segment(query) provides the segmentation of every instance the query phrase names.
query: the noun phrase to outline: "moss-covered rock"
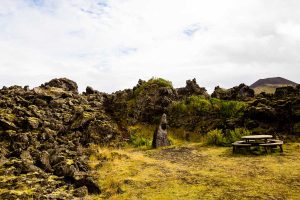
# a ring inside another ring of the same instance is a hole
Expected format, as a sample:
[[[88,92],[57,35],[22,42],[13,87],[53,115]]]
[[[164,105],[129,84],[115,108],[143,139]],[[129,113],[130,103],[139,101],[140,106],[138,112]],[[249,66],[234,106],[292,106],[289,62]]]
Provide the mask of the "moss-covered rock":
[[[28,117],[27,119],[28,125],[29,125],[31,129],[37,129],[38,128],[40,123],[38,118],[34,117]]]
[[[239,84],[241,85],[228,89],[220,88],[219,86],[215,87],[215,89],[211,96],[214,98],[217,98],[225,100],[246,100],[250,98],[253,98],[255,93],[253,92],[255,91],[248,86],[244,84]]]

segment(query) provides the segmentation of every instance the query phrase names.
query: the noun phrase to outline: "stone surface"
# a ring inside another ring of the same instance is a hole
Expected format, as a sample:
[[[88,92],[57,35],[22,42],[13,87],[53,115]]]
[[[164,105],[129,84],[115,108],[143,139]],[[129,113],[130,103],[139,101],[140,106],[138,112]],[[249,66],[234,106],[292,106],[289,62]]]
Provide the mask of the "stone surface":
[[[61,78],[57,79],[52,79],[52,80],[48,82],[43,85],[45,87],[54,87],[61,88],[67,91],[78,92],[78,87],[77,83],[69,79],[65,78]]]
[[[178,88],[177,91],[178,95],[181,97],[187,97],[193,95],[198,95],[202,96],[206,98],[209,98],[209,94],[208,94],[206,89],[204,87],[200,87],[197,83],[195,77],[194,79],[186,81],[186,86],[182,88]]]
[[[160,123],[158,127],[155,131],[153,136],[152,147],[155,148],[159,147],[168,146],[170,145],[170,141],[168,140],[167,133],[167,118],[166,114],[163,114],[161,118]]]
[[[14,176],[14,181],[18,182],[14,188],[5,180],[0,180],[1,189],[10,191],[23,185],[28,185],[27,181],[33,183],[29,186],[33,191],[30,198],[38,199],[57,198],[51,194],[58,188],[66,187],[70,187],[70,193],[65,192],[68,188],[63,189],[57,194],[58,198],[72,199],[74,188],[80,187],[82,191],[77,191],[77,195],[86,195],[86,190],[90,193],[99,193],[100,189],[94,180],[90,173],[88,165],[88,156],[85,149],[92,143],[103,144],[110,145],[120,136],[120,132],[115,122],[105,110],[103,106],[103,95],[99,93],[94,93],[86,95],[80,95],[77,91],[77,84],[73,81],[64,78],[62,79],[54,79],[36,88],[32,89],[16,86],[8,87],[3,87],[0,92],[0,176],[4,176],[9,173]],[[25,198],[30,197],[23,194],[19,195],[8,192],[0,195],[0,198],[11,198],[13,194],[18,198]],[[79,180],[76,174],[80,174],[81,178]],[[39,182],[34,182],[37,178]],[[58,179],[54,181],[51,179]]]
[[[262,94],[254,97],[252,91],[245,84],[226,90],[217,87],[212,97],[221,99],[208,98],[204,88],[199,87],[195,80],[188,80],[185,88],[174,89],[171,83],[163,79],[140,80],[134,88],[116,92],[112,94],[102,93],[89,88],[82,94],[78,94],[76,83],[67,79],[54,79],[49,82],[33,89],[17,86],[3,87],[0,91],[0,177],[10,177],[10,180],[0,179],[0,187],[4,192],[0,194],[0,199],[14,198],[18,199],[74,199],[74,196],[83,196],[87,193],[101,193],[100,187],[94,179],[88,166],[89,148],[90,144],[98,144],[108,146],[117,146],[122,144],[124,136],[128,138],[127,126],[141,123],[154,124],[160,123],[154,134],[153,147],[171,145],[167,138],[167,122],[166,115],[160,115],[166,112],[171,126],[205,134],[210,130],[217,129],[232,130],[238,127],[246,127],[254,133],[261,133],[282,135],[287,134],[300,135],[300,86],[279,88],[274,95]],[[242,113],[228,117],[225,113],[232,111],[236,102],[227,100],[243,101],[246,105]],[[20,194],[10,192],[24,187],[25,185],[33,191],[29,194],[25,193]],[[174,112],[170,109],[175,104],[181,108]],[[213,109],[211,102],[214,102]]]
[[[84,186],[77,188],[74,192],[74,196],[77,197],[81,197],[81,198],[86,196],[88,193],[88,188],[85,186]]]
[[[215,87],[214,91],[211,96],[211,97],[220,99],[225,100],[244,100],[248,98],[253,98],[254,96],[254,90],[252,89],[248,86],[244,84],[239,84],[241,85],[228,89],[220,88],[219,86]]]

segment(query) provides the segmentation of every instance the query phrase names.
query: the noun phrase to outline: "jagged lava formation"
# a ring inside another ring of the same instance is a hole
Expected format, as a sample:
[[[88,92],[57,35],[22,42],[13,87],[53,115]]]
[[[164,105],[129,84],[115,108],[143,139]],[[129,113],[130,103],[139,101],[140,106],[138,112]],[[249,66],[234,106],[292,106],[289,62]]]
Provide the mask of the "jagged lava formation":
[[[32,198],[36,199],[55,198],[63,199],[75,196],[83,196],[88,193],[100,193],[100,189],[89,174],[89,168],[87,164],[88,157],[88,153],[85,148],[91,143],[101,144],[108,144],[112,141],[116,140],[120,133],[117,126],[105,112],[103,106],[105,94],[94,91],[88,88],[86,93],[82,94],[78,94],[76,83],[70,80],[64,78],[62,79],[55,79],[29,91],[28,87],[23,88],[18,86],[6,87],[0,90],[0,174],[2,178],[0,181],[0,188],[6,188],[11,191],[20,189],[21,188],[29,190],[28,195],[24,194],[20,196],[12,192],[2,192],[0,199],[7,199],[19,198],[23,199]],[[11,177],[8,181],[5,177]]]
[[[263,93],[255,96],[253,89],[244,84],[228,89],[217,87],[211,96],[207,93],[205,88],[199,86],[195,79],[186,81],[186,87],[175,89],[171,82],[160,78],[153,78],[147,81],[139,80],[137,85],[132,89],[128,89],[111,94],[101,93],[89,87],[82,94],[78,93],[77,84],[69,79],[63,78],[53,80],[31,90],[27,87],[13,86],[8,88],[4,87],[0,90],[0,186],[0,198],[5,199],[22,198],[47,199],[71,199],[75,197],[83,197],[88,194],[101,194],[101,188],[94,180],[88,162],[91,144],[111,146],[122,146],[129,137],[128,126],[140,123],[153,124],[158,124],[162,113],[167,113],[169,126],[173,128],[181,128],[201,134],[205,134],[210,130],[218,128],[226,130],[241,127],[247,128],[254,133],[261,133],[276,134],[283,137],[300,135],[300,85],[277,88],[275,94],[267,94]],[[21,193],[16,192],[19,190],[26,191]]]

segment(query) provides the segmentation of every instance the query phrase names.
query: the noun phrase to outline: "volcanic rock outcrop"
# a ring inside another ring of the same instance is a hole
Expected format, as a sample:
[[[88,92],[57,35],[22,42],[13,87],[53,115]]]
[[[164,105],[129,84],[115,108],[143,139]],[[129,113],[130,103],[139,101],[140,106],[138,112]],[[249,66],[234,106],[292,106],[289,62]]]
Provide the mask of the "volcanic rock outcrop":
[[[94,93],[87,95],[79,95],[77,89],[77,84],[70,80],[64,78],[62,79],[54,79],[49,82],[31,90],[17,86],[13,86],[8,88],[4,87],[0,91],[0,188],[8,190],[0,195],[0,199],[9,199],[18,198],[25,199],[29,198],[40,199],[58,198],[63,199],[71,199],[77,195],[81,196],[88,193],[100,193],[100,188],[90,175],[88,163],[89,154],[86,149],[90,143],[103,144],[109,144],[120,136],[120,132],[117,125],[105,111],[103,107],[104,94]],[[30,188],[27,197],[24,193],[20,196],[12,191],[25,187]]]
[[[52,80],[36,88],[13,86],[0,88],[0,186],[1,190],[0,199],[73,199],[77,197],[81,198],[88,194],[101,192],[101,188],[95,181],[88,164],[92,144],[115,146],[122,145],[123,139],[129,138],[128,126],[136,124],[160,124],[153,137],[153,147],[165,146],[171,144],[167,138],[167,123],[166,114],[168,114],[169,126],[204,134],[213,129],[231,130],[240,127],[245,127],[254,133],[285,134],[300,136],[300,86],[277,88],[275,94],[261,94],[254,97],[254,91],[244,84],[227,90],[216,87],[211,99],[204,88],[199,87],[195,79],[187,81],[184,88],[174,89],[171,82],[160,78],[153,78],[147,81],[139,80],[138,84],[132,89],[128,89],[110,94],[102,93],[88,86],[82,94],[78,94],[78,87],[75,82],[65,78]],[[166,113],[162,117],[160,113]]]
[[[211,97],[216,98],[218,98],[224,100],[244,100],[248,98],[253,98],[254,96],[254,90],[252,89],[248,86],[244,84],[240,84],[240,85],[229,89],[225,89],[218,87],[220,86],[215,87],[215,89],[211,96]]]
[[[244,119],[246,128],[252,129],[257,133],[282,133],[292,135],[300,135],[300,89],[299,85],[295,87],[290,86],[277,88],[274,95],[259,95],[254,102],[250,103],[245,113]]]
[[[159,120],[161,113],[167,112],[168,107],[174,100],[178,98],[178,95],[176,91],[173,87],[171,82],[158,78],[153,78],[147,81],[139,80],[138,84],[132,89],[128,89],[121,91],[116,92],[109,96],[106,102],[106,109],[115,119],[123,124],[133,124],[139,122],[151,123],[155,123]]]
[[[186,81],[186,86],[182,88],[178,88],[177,91],[178,95],[181,97],[186,97],[194,95],[198,95],[202,96],[206,98],[209,98],[209,94],[208,94],[206,89],[204,87],[200,87],[197,83],[195,77],[194,79]]]

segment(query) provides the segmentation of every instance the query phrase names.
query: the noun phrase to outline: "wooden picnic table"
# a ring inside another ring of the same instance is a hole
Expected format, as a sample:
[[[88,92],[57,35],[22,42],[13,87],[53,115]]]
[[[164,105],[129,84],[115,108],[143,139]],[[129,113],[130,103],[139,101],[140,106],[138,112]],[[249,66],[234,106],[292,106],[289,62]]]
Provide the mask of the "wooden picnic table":
[[[283,152],[282,146],[283,142],[284,141],[272,139],[274,137],[271,135],[250,135],[248,136],[244,136],[242,137],[243,141],[237,141],[233,143],[232,144],[233,148],[233,152],[235,152],[236,148],[240,147],[241,148],[247,148],[250,150],[251,147],[254,146],[260,146],[264,147],[266,152],[268,152],[268,148],[272,148],[278,146],[280,147],[281,152]]]
[[[254,140],[256,142],[259,140],[264,140],[265,143],[267,143],[267,140],[273,138],[273,136],[271,135],[247,135],[249,136],[244,136],[241,138],[247,142],[245,143],[250,143],[250,140]]]

